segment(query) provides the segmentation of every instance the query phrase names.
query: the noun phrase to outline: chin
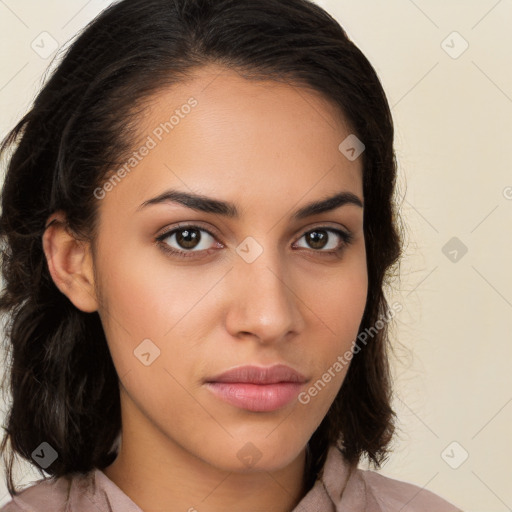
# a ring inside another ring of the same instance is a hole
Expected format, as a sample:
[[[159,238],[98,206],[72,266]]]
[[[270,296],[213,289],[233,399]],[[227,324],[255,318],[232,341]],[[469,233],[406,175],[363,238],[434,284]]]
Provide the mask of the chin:
[[[282,443],[278,446],[274,443],[264,440],[259,442],[255,438],[255,441],[238,442],[234,441],[232,444],[238,447],[234,452],[229,449],[229,456],[227,450],[222,451],[219,455],[214,454],[211,460],[214,465],[219,468],[226,471],[240,473],[247,473],[263,471],[274,472],[281,470],[292,463],[301,456],[305,449],[301,444],[283,446]]]

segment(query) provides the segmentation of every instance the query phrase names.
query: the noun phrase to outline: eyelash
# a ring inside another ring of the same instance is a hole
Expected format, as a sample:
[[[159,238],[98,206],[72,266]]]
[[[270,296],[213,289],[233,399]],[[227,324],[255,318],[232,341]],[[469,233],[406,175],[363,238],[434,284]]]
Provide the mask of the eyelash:
[[[195,229],[205,232],[213,238],[216,239],[215,235],[208,230],[198,225],[189,224],[187,225],[181,225],[165,232],[157,237],[155,240],[163,251],[168,254],[182,258],[197,257],[198,254],[205,253],[205,256],[216,250],[217,249],[210,249],[198,251],[191,250],[189,251],[183,251],[170,248],[169,245],[162,241],[180,231],[187,229]],[[312,252],[319,253],[325,255],[335,255],[341,253],[345,248],[351,244],[353,240],[353,236],[350,232],[346,232],[341,230],[326,226],[318,226],[302,233],[298,240],[300,239],[309,233],[316,231],[326,231],[337,234],[343,241],[341,247],[333,250],[326,251],[311,249]]]

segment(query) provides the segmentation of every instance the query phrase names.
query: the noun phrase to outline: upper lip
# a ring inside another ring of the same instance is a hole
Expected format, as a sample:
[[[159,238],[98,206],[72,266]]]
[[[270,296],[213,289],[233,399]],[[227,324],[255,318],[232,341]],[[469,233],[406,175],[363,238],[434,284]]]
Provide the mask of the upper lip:
[[[282,382],[286,382],[303,383],[307,381],[306,377],[289,366],[282,364],[278,364],[270,367],[263,367],[251,365],[237,367],[212,377],[207,378],[206,382],[250,383],[257,384],[272,384]]]

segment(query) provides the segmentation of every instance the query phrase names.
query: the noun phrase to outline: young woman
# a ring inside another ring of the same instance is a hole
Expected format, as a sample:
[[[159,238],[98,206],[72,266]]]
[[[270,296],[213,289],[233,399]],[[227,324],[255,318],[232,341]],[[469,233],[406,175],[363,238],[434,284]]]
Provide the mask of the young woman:
[[[2,511],[272,511],[457,511],[456,507],[429,491],[357,467],[364,456],[378,469],[387,456],[393,432],[386,326],[400,305],[389,306],[384,294],[385,283],[402,251],[393,196],[396,170],[392,120],[386,97],[374,69],[333,18],[308,0],[124,0],[109,7],[77,38],[27,114],[5,139],[1,152],[9,161],[1,198],[4,287],[0,307],[7,314],[8,386],[12,398],[2,446],[11,500]],[[49,476],[21,491],[15,487],[11,470],[16,455]]]

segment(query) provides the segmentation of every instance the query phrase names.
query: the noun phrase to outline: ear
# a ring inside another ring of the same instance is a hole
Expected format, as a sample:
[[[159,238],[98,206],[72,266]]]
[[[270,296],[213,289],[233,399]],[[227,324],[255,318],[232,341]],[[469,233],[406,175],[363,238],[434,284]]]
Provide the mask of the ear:
[[[98,302],[96,296],[93,269],[93,263],[90,250],[90,245],[86,242],[77,240],[66,224],[66,217],[64,212],[58,211],[49,216],[46,223],[47,227],[42,238],[43,249],[45,254],[52,279],[61,292],[66,295],[77,308],[85,312],[95,312],[98,308]]]

